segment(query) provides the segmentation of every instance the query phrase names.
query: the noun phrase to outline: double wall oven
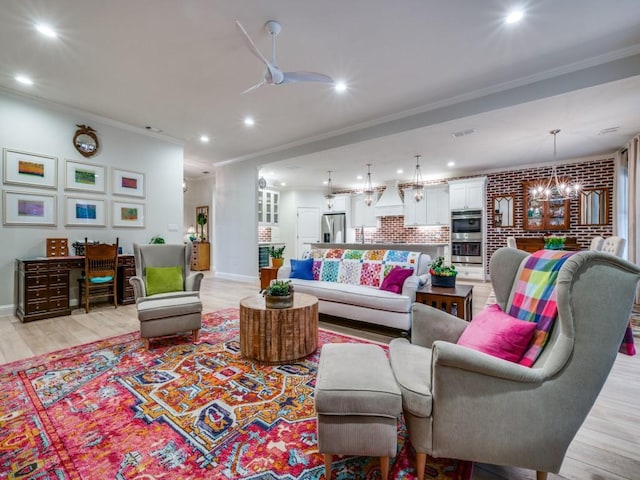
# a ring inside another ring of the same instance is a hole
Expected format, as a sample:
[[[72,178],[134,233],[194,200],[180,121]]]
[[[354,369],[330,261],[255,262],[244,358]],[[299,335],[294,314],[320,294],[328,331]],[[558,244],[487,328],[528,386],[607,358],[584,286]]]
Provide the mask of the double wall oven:
[[[482,241],[483,235],[482,227],[483,223],[482,214],[482,210],[453,210],[451,213],[451,259],[452,263],[472,265],[482,265],[483,261],[482,253],[483,249]]]

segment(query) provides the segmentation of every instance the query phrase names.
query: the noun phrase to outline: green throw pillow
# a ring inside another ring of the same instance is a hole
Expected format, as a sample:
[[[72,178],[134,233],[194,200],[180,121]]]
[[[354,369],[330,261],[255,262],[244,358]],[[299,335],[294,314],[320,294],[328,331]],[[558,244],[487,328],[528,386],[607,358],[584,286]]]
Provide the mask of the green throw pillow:
[[[183,285],[183,270],[181,266],[177,266],[173,267],[146,267],[146,292],[148,296],[157,294],[184,290]]]

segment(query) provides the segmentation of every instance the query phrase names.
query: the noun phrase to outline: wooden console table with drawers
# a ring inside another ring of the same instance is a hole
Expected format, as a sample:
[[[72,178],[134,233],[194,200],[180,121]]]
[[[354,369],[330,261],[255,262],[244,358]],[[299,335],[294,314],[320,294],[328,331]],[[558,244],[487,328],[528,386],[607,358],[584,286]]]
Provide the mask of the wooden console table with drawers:
[[[75,270],[80,270],[84,268],[84,256],[69,256],[67,257],[57,257],[30,259],[16,259],[16,276],[17,302],[16,315],[23,323],[41,319],[67,315],[71,315],[70,300],[70,271]],[[135,302],[133,287],[129,283],[129,278],[135,275],[135,261],[133,255],[119,255],[118,262],[118,285],[117,296],[119,304],[129,304]]]

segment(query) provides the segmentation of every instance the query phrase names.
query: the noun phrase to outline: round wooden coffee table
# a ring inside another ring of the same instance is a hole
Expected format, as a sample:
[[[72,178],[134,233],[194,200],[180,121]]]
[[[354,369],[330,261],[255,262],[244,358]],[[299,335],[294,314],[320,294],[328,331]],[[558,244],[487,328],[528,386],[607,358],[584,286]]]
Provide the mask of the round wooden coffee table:
[[[318,326],[318,299],[314,296],[302,293],[294,293],[294,302],[292,308],[278,309],[267,309],[262,295],[258,294],[243,298],[240,302],[240,347],[241,355],[245,358],[262,362],[275,364],[289,362],[306,356],[314,352],[317,348]]]

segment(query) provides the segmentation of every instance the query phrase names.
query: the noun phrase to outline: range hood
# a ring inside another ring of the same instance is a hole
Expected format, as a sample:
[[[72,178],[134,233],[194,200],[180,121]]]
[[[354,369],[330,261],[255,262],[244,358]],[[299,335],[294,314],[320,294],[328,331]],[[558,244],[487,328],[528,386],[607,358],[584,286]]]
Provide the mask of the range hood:
[[[386,187],[378,201],[375,205],[374,209],[376,217],[393,216],[404,216],[404,205],[402,200],[398,191],[398,181],[391,181],[386,183]]]

